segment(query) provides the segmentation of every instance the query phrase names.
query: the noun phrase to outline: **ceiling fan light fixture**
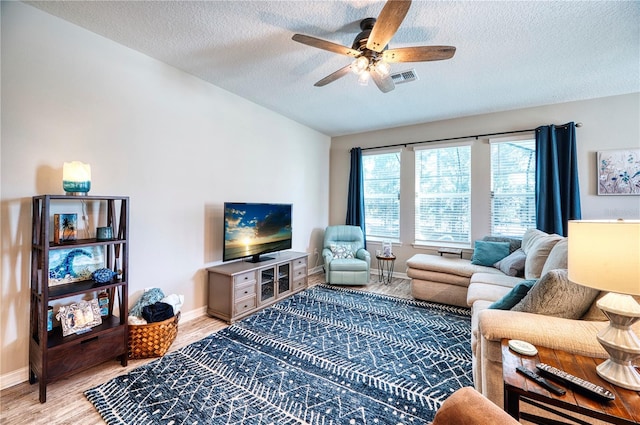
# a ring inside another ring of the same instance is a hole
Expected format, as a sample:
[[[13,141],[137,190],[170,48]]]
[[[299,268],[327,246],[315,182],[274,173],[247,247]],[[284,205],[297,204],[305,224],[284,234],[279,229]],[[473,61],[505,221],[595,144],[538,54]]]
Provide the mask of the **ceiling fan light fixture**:
[[[385,78],[390,75],[391,69],[391,67],[386,61],[382,60],[378,60],[373,67],[375,71],[380,77]]]
[[[367,86],[370,78],[370,74],[369,71],[365,70],[359,74],[358,83],[359,85],[363,86]]]
[[[368,58],[364,56],[360,56],[353,61],[352,66],[352,70],[355,74],[359,75],[365,71],[366,71],[369,66],[369,60]]]
[[[365,18],[360,23],[361,32],[356,36],[351,47],[346,46],[303,34],[293,34],[292,40],[306,45],[349,57],[353,61],[315,83],[314,86],[321,87],[345,76],[350,71],[358,76],[359,85],[366,85],[371,77],[380,91],[386,93],[395,88],[395,81],[400,81],[397,74],[391,75],[390,63],[407,62],[425,62],[451,59],[456,51],[455,46],[425,46],[405,47],[390,49],[389,43],[401,25],[411,5],[412,0],[387,0],[377,18]],[[404,72],[399,75],[404,78]]]

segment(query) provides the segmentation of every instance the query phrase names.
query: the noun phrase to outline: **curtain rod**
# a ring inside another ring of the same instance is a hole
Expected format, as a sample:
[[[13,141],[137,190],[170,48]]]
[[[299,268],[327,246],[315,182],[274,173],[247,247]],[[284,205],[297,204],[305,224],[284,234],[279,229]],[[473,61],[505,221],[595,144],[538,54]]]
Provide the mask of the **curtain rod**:
[[[495,136],[513,134],[529,132],[533,132],[537,129],[533,129],[517,130],[483,134],[447,138],[405,143],[401,143],[381,146],[362,148],[363,151],[367,150],[388,148],[393,147],[397,147],[401,146],[405,147],[419,144],[436,142],[451,141],[465,139],[470,139],[475,138],[476,140],[481,137]],[[581,127],[583,125],[580,121],[574,125],[577,127]],[[566,125],[556,126],[557,127],[563,127]]]

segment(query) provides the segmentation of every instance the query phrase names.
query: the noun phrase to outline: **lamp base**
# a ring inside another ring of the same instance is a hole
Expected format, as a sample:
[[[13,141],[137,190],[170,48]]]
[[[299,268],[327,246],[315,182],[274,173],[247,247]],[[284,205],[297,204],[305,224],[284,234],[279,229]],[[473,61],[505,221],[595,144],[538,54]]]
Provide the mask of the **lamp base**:
[[[626,364],[617,363],[610,359],[597,366],[596,371],[600,377],[620,387],[636,391],[640,391],[640,373],[638,373],[633,365],[629,362]]]
[[[65,192],[66,195],[71,196],[87,196],[87,192]]]
[[[616,385],[627,389],[636,391],[640,390],[640,375],[633,365],[633,360],[640,357],[640,340],[630,327],[640,318],[640,307],[632,296],[615,293],[609,293],[596,303],[610,321],[609,326],[601,330],[597,336],[598,341],[609,354],[610,358],[598,366],[596,370],[600,377]]]

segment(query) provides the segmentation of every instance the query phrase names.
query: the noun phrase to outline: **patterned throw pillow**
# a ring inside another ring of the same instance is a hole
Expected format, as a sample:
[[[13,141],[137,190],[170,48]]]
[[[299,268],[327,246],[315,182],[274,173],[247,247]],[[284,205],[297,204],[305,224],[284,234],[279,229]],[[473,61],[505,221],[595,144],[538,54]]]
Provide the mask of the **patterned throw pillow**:
[[[600,291],[587,287],[576,284],[568,280],[568,273],[566,269],[556,269],[550,271],[543,275],[522,300],[510,310],[546,315],[570,319],[580,319],[590,307]]]
[[[333,256],[333,258],[341,258],[350,259],[354,258],[354,255],[349,245],[343,245],[331,244],[330,248],[332,252]]]

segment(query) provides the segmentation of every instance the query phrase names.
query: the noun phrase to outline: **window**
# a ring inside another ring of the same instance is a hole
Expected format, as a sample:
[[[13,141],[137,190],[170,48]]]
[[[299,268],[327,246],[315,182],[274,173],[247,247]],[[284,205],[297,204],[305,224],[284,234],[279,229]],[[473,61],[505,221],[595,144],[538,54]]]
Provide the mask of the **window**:
[[[363,170],[365,211],[365,222],[367,239],[374,240],[390,239],[396,241],[400,238],[399,218],[400,214],[400,151],[377,154],[369,154],[363,155]]]
[[[491,235],[522,236],[528,228],[535,228],[536,224],[535,201],[535,140],[530,139],[526,140],[491,141]]]
[[[430,148],[416,150],[415,179],[416,194],[415,217],[415,243],[436,243],[470,244],[470,220],[471,184],[470,178],[471,166],[471,145]]]

